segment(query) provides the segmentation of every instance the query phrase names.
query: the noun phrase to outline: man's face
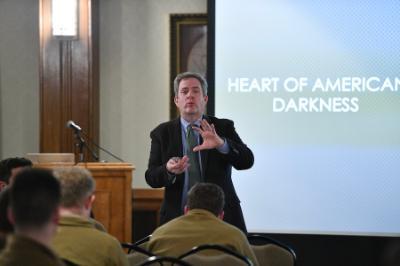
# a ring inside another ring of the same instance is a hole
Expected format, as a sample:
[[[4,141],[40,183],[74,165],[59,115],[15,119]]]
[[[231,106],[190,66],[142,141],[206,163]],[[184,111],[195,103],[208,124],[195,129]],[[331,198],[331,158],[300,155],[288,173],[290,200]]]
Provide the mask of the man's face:
[[[201,117],[204,112],[208,99],[208,95],[203,95],[203,93],[200,82],[195,78],[187,78],[181,80],[179,84],[177,97],[175,95],[175,103],[179,110],[181,115],[184,119],[189,121],[193,121]]]

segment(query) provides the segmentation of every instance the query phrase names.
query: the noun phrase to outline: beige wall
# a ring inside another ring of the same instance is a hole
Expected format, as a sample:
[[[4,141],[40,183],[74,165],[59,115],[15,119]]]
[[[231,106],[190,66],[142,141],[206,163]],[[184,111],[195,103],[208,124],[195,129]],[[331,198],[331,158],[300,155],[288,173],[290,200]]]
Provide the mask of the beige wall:
[[[0,158],[15,156],[20,156],[28,152],[38,152],[39,148],[39,77],[38,73],[39,69],[39,44],[38,13],[38,1],[26,0],[0,0],[0,129]]]
[[[169,119],[169,13],[205,13],[207,0],[99,0],[100,4],[100,145],[136,166],[133,187],[147,187],[143,176],[147,166],[150,144],[149,132],[157,125]],[[38,0],[0,0],[0,89],[1,131],[0,154],[2,158],[10,156],[21,156],[28,152],[39,152],[39,95],[38,64],[39,60],[38,17]],[[101,159],[113,160],[103,154]]]

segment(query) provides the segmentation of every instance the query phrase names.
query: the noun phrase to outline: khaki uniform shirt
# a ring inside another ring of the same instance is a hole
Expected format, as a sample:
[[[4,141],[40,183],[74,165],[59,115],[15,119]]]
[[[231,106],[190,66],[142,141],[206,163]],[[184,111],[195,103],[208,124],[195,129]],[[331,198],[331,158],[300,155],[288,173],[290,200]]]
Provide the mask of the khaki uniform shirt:
[[[118,240],[112,236],[95,228],[94,223],[89,220],[79,216],[62,216],[60,220],[57,233],[53,241],[54,250],[60,257],[80,266],[90,266],[94,265],[99,266],[103,265],[112,266],[114,265],[119,266],[123,265],[124,266],[128,265],[126,253],[124,253]]]
[[[56,256],[54,252],[47,247],[40,243],[30,238],[22,236],[17,234],[18,235],[11,235],[8,237],[6,246],[0,255],[0,266],[17,266],[21,265],[38,266],[64,266],[63,262]]]
[[[200,209],[194,209],[184,215],[174,219],[155,230],[152,235],[148,243],[147,247],[149,251],[157,255],[178,257],[188,251],[193,247],[204,244],[216,244],[225,246],[242,255],[246,256],[252,261],[254,265],[258,265],[257,260],[244,233],[237,228],[223,221],[210,212]]]

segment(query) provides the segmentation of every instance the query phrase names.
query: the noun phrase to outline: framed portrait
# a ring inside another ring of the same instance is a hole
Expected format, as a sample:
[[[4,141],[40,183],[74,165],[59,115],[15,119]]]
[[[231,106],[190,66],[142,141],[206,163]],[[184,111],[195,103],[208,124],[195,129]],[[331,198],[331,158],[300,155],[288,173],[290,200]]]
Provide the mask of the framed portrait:
[[[190,71],[199,73],[206,77],[207,63],[207,20],[208,22],[207,14],[171,14],[170,17],[170,117],[174,118],[178,116],[178,111],[174,102],[174,92],[173,81],[177,74],[186,71]]]

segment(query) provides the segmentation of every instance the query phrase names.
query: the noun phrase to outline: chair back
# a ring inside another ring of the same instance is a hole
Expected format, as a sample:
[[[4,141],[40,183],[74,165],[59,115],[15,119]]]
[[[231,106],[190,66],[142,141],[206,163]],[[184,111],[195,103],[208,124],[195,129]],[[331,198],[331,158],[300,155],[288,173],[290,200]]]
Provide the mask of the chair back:
[[[193,265],[178,258],[165,256],[154,256],[150,257],[145,261],[138,265],[141,266],[155,265],[160,266],[165,265],[184,266],[193,266]]]
[[[223,265],[230,266],[246,266],[250,264],[248,264],[242,260],[238,258],[231,255],[225,254],[211,255],[213,256],[197,254],[193,254],[191,255],[181,259],[195,266],[219,266]]]
[[[222,265],[237,266],[251,266],[252,264],[250,260],[246,257],[224,246],[215,244],[205,244],[193,248],[189,251],[178,257],[185,261],[189,262],[193,265],[210,266]],[[211,253],[210,251],[215,251]]]
[[[292,248],[287,245],[280,242],[274,239],[263,235],[253,234],[249,234],[248,239],[260,265],[279,266],[296,266],[296,255]]]
[[[276,245],[272,244],[268,244],[266,245],[251,245],[251,247],[260,265],[277,266],[294,266],[295,264],[292,255],[286,250]]]
[[[147,250],[147,244],[150,239],[152,235],[151,234],[147,236],[138,240],[134,243],[134,245],[142,248]]]
[[[125,249],[127,249],[127,256],[128,264],[131,266],[135,266],[140,264],[147,260],[150,257],[154,256],[154,254],[141,247],[131,243],[121,243],[121,246]]]
[[[150,257],[155,255],[146,249],[142,247],[135,244],[129,243],[121,243],[122,248],[127,249],[127,253],[129,254],[134,253],[141,253]]]
[[[127,254],[128,265],[130,266],[134,266],[139,265],[144,262],[149,258],[152,257],[143,253],[137,252],[132,252],[134,253]]]

